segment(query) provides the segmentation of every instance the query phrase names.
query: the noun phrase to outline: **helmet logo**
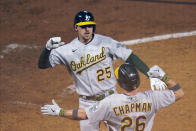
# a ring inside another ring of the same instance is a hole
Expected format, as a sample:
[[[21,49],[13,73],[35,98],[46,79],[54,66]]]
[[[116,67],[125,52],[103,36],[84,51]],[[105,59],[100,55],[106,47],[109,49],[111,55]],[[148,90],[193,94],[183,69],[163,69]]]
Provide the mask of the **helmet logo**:
[[[90,16],[86,15],[85,16],[85,21],[89,21],[90,20]]]

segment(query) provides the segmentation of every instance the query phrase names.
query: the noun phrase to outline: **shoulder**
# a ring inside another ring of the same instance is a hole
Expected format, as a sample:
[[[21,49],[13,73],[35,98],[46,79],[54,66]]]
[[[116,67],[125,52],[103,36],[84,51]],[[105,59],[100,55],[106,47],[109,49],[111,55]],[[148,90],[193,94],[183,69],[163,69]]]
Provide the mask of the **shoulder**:
[[[140,98],[143,99],[149,99],[147,100],[153,99],[153,96],[157,94],[156,92],[158,91],[147,90],[147,91],[140,92],[136,95]]]
[[[126,100],[126,96],[124,94],[120,94],[116,93],[118,94],[113,94],[109,96],[104,99],[103,100],[111,104],[113,103],[117,103],[117,101],[120,101],[125,98]]]
[[[141,92],[139,92],[146,96],[150,96],[155,92],[157,91],[148,90],[147,91]]]
[[[147,97],[150,97],[154,95],[157,95],[161,93],[160,91],[156,91],[149,90],[141,92],[138,94],[143,95]]]
[[[95,37],[100,38],[112,38],[101,34],[94,34]]]
[[[112,48],[117,46],[119,42],[110,37],[104,35],[96,34],[95,34],[94,38],[94,42],[97,44],[110,48]]]
[[[111,99],[114,99],[118,97],[123,97],[124,95],[125,94],[115,93],[117,94],[113,94],[105,98]]]
[[[160,91],[156,91],[148,90],[149,91],[144,91],[143,94],[148,97],[151,97],[156,99],[157,98],[163,97],[164,99],[164,97],[175,96],[173,91],[169,90]]]
[[[112,38],[111,37],[99,34],[94,34],[95,39],[99,39],[105,41],[115,41],[118,42]]]

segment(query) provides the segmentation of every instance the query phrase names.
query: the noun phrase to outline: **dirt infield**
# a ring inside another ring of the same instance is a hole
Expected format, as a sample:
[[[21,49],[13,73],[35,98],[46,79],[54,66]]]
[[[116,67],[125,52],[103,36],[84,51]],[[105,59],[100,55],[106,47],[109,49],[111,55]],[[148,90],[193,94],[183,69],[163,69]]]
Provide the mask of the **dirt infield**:
[[[43,104],[50,103],[53,97],[59,105],[66,109],[72,108],[78,106],[78,97],[76,93],[67,88],[69,85],[73,84],[73,80],[64,67],[58,66],[52,69],[41,70],[37,68],[37,63],[41,50],[45,46],[45,42],[52,36],[61,36],[63,40],[67,42],[73,39],[75,36],[73,29],[73,17],[78,11],[84,9],[89,10],[94,14],[97,25],[97,33],[108,35],[119,41],[142,38],[171,33],[191,31],[196,30],[196,0],[106,0],[78,0],[76,4],[73,0],[14,0],[0,0],[1,17],[0,22],[0,90],[0,131],[64,131],[79,131],[79,126],[78,122],[56,117],[45,116],[41,115],[40,108]],[[195,103],[196,95],[196,40],[196,36],[191,36],[182,38],[151,42],[129,46],[135,53],[150,66],[157,64],[161,66],[169,75],[182,85],[185,92],[185,96],[182,100],[167,108],[158,111],[154,122],[153,131],[194,131],[196,127],[196,107]],[[149,89],[149,80],[141,74],[141,84],[142,90]],[[121,61],[115,61],[114,66],[120,65]],[[101,123],[101,130],[105,131],[105,127]],[[13,48],[7,48],[11,43]]]

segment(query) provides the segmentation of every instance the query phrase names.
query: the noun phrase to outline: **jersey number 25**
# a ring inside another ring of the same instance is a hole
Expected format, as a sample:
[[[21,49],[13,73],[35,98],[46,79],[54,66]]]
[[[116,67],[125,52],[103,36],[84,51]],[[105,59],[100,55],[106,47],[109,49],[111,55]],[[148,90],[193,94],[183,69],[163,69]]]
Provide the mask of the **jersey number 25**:
[[[99,69],[96,71],[97,75],[97,79],[98,81],[102,81],[106,79],[107,77],[108,79],[111,78],[111,73],[110,68],[111,70],[110,66],[107,67]]]

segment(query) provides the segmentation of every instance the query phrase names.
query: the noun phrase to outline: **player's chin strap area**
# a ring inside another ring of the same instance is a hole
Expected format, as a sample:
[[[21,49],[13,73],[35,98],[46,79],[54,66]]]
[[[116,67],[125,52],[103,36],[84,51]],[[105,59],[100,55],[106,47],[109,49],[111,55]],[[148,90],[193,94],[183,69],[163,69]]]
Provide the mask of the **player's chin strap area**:
[[[109,90],[107,91],[103,94],[99,95],[89,96],[80,95],[79,97],[84,99],[87,100],[99,101],[110,95],[114,94],[114,90]]]

